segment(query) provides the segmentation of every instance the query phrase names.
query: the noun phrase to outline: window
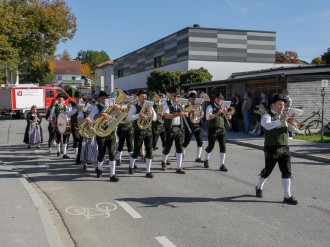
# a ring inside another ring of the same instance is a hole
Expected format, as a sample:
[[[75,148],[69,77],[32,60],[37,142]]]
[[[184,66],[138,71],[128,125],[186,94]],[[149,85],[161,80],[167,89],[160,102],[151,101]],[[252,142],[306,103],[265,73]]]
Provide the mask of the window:
[[[62,76],[59,75],[58,77],[58,81],[61,81],[62,80]]]
[[[53,98],[54,96],[54,94],[53,89],[47,89],[46,92],[47,98]]]
[[[72,76],[72,80],[76,80],[76,77],[74,76]]]
[[[117,77],[120,78],[118,77],[123,77],[123,69],[119,69],[117,72]]]
[[[154,59],[154,68],[156,68],[164,65],[164,60],[165,62],[164,55],[156,57]]]

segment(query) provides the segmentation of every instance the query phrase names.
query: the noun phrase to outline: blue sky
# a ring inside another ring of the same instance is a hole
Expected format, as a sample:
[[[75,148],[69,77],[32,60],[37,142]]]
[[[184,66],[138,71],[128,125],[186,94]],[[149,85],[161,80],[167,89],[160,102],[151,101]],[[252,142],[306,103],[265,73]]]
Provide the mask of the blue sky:
[[[277,39],[277,51],[293,50],[297,52],[300,59],[310,62],[313,58],[322,55],[330,46],[330,0],[324,0],[193,0],[83,0],[66,0],[72,12],[76,16],[78,31],[73,39],[58,45],[57,54],[62,54],[65,48],[74,59],[80,50],[92,50],[99,51],[103,50],[113,59],[117,58],[189,26],[199,23],[201,27],[232,29],[275,31]]]

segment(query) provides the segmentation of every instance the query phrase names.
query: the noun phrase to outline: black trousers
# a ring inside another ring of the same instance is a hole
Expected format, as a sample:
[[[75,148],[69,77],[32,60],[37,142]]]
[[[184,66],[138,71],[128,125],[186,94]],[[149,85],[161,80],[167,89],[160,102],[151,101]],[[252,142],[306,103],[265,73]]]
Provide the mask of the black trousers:
[[[145,153],[145,158],[152,159],[153,159],[152,146],[152,130],[146,129],[148,130],[134,130],[134,150],[132,155],[130,156],[135,159],[138,157],[138,156],[143,143],[144,143],[145,149],[146,155]]]
[[[59,144],[61,143],[61,138],[62,134],[57,131],[59,130],[56,130],[56,143]],[[63,144],[68,144],[69,140],[70,134],[63,134]]]
[[[163,147],[165,147],[166,143],[166,138],[165,127],[162,125],[155,125],[157,126],[153,126],[152,129],[153,139],[152,146],[154,149],[157,145],[157,144],[159,137],[161,138],[162,146]]]
[[[134,131],[132,126],[132,128],[124,127],[118,127],[117,130],[117,135],[119,140],[118,143],[117,151],[122,153],[124,146],[126,140],[126,142],[128,152],[132,152],[133,151],[133,147]]]
[[[53,128],[51,124],[49,124],[48,128],[49,136],[48,143],[48,147],[51,148],[52,144],[52,143],[55,139],[56,134],[56,130],[54,126]]]
[[[220,152],[222,153],[226,153],[226,130],[223,128],[209,128],[208,131],[208,145],[205,150],[207,153],[211,153],[214,148],[215,142],[218,141],[220,148]]]
[[[290,153],[289,148],[288,146],[266,146],[265,148],[264,146],[265,158],[265,167],[261,172],[261,177],[266,178],[271,174],[277,162],[279,164],[279,168],[282,174],[282,178],[290,178],[292,177],[291,168],[291,157]]]
[[[202,135],[202,130],[200,126],[198,125],[192,125],[190,126],[191,132],[185,127],[185,136],[183,146],[185,149],[189,144],[193,135],[194,135],[197,143],[197,147],[201,147],[203,146]]]
[[[115,161],[116,157],[115,155],[115,151],[116,141],[115,132],[112,132],[111,135],[105,138],[100,137],[96,136],[96,140],[98,145],[98,155],[97,159],[99,163],[100,162],[104,161],[105,156],[106,152],[106,149],[108,149],[109,155],[109,160],[111,161]]]
[[[164,155],[168,155],[171,149],[173,142],[175,142],[176,152],[177,153],[183,153],[183,131],[180,126],[175,126],[171,128],[165,128],[166,136],[166,143],[165,148],[163,152]]]
[[[78,124],[73,124],[72,127],[73,144],[73,148],[78,148],[78,154],[77,152],[76,162],[78,163],[82,162],[80,160],[82,145],[82,141],[83,137],[80,136],[79,131]]]

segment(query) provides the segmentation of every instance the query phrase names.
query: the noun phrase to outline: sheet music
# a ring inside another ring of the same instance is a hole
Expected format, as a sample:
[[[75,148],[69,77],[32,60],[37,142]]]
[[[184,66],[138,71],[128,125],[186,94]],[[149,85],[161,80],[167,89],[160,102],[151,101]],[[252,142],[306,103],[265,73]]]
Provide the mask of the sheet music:
[[[188,99],[182,98],[180,98],[178,102],[178,104],[182,105],[186,105],[188,103]]]
[[[115,98],[109,98],[105,99],[105,106],[113,106],[115,103]]]
[[[155,102],[150,101],[146,101],[148,100],[144,101],[143,107],[148,107],[152,108],[154,103]]]
[[[231,104],[231,101],[223,101],[222,103],[222,107],[229,108]]]
[[[195,100],[195,104],[202,104],[203,102],[203,98],[196,98]]]

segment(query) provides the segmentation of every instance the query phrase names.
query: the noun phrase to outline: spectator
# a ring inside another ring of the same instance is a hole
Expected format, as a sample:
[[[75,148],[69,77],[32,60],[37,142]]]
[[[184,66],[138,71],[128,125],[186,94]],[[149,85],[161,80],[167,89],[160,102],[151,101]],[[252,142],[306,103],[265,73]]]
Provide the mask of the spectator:
[[[259,104],[259,105],[256,106],[254,112],[255,113],[257,114],[257,119],[254,130],[253,130],[248,133],[258,136],[262,136],[263,134],[262,128],[260,123],[262,115],[265,113],[265,108],[266,108],[268,104],[268,100],[265,93],[263,92],[261,92],[261,100]]]
[[[241,114],[242,107],[242,103],[240,95],[236,95],[235,100],[235,105],[233,106],[235,109],[235,113],[233,114],[232,125],[232,130],[235,132],[239,132],[239,120],[242,119],[242,112]]]
[[[249,133],[250,129],[250,110],[252,105],[251,100],[251,99],[248,92],[245,92],[244,95],[244,100],[242,104],[242,112],[243,116],[244,130],[245,133]]]

